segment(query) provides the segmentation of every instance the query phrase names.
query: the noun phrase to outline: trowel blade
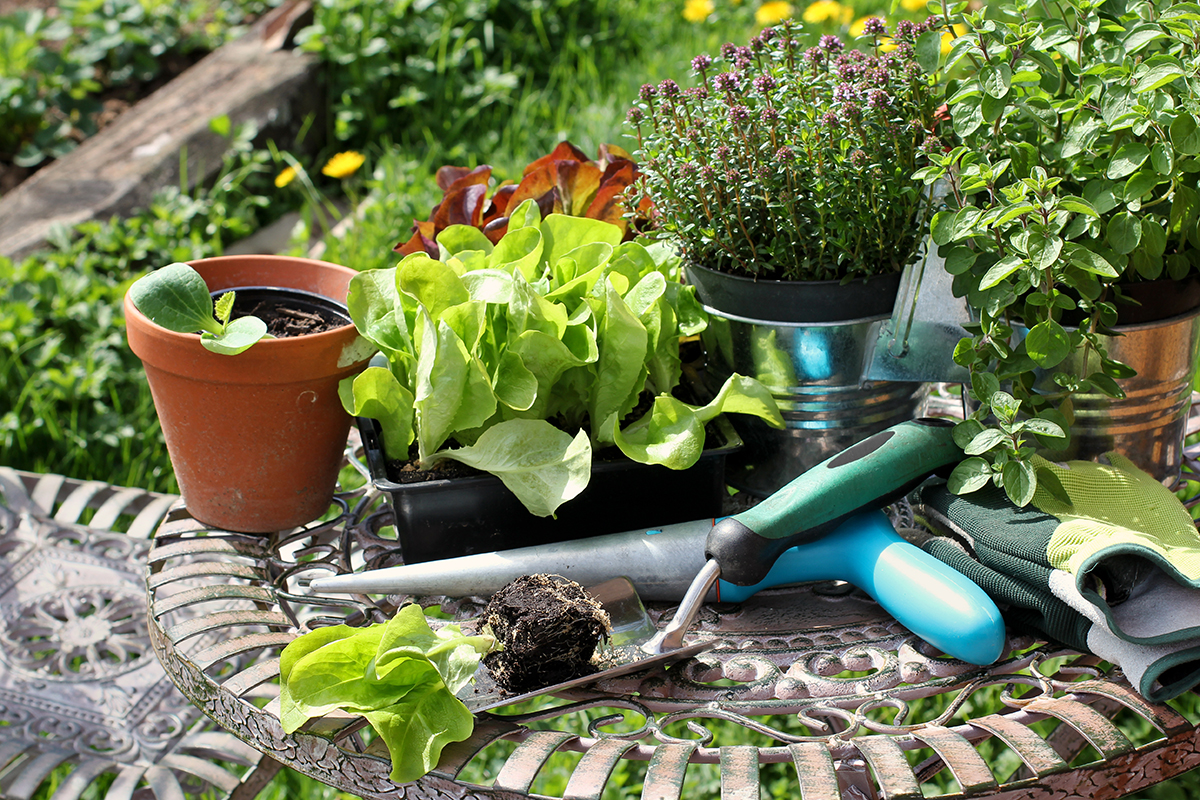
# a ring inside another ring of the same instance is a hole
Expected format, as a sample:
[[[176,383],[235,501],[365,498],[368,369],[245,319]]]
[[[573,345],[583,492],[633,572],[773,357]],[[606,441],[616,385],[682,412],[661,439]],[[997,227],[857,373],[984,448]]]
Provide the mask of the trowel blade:
[[[609,641],[597,648],[598,670],[590,674],[520,694],[507,693],[495,684],[487,668],[482,665],[476,671],[473,682],[459,692],[458,697],[473,713],[497,708],[573,688],[671,663],[696,654],[714,645],[716,640],[694,642],[663,653],[651,654],[642,649],[642,645],[651,640],[657,632],[632,583],[626,578],[616,578],[586,589],[609,613],[613,631]]]
[[[970,335],[963,326],[971,321],[970,310],[965,298],[955,298],[952,289],[952,277],[946,272],[944,259],[937,252],[937,246],[928,245],[919,258],[905,268],[891,318],[882,322],[863,375],[864,380],[911,382],[963,382],[969,380],[968,370],[953,361],[954,349],[961,339]]]

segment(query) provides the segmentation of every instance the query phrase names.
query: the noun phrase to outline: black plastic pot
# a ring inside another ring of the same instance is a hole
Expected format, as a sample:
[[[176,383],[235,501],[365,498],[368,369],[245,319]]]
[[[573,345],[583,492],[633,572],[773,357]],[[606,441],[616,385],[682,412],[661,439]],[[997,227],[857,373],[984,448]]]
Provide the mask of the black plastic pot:
[[[354,324],[346,305],[335,300],[310,291],[282,287],[262,286],[246,286],[217,290],[210,293],[215,300],[227,292],[235,292],[234,318],[252,313],[255,307],[262,302],[281,304],[285,302],[296,309],[325,316],[331,315],[345,324]]]
[[[757,321],[792,323],[826,323],[888,316],[892,313],[902,273],[878,275],[846,281],[785,281],[749,278],[720,272],[698,265],[689,265],[685,268],[689,283],[693,284],[702,303],[725,314]]]
[[[533,516],[497,477],[491,475],[403,484],[388,478],[379,425],[374,419],[357,418],[370,478],[375,488],[390,495],[396,518],[396,530],[405,564],[548,543],[652,527],[720,515],[726,490],[724,474],[726,456],[740,447],[742,443],[726,420],[720,417],[714,423],[722,441],[710,435],[706,449],[693,467],[678,471],[657,465],[644,465],[629,460],[594,462],[590,482],[581,494],[560,506],[554,518]]]

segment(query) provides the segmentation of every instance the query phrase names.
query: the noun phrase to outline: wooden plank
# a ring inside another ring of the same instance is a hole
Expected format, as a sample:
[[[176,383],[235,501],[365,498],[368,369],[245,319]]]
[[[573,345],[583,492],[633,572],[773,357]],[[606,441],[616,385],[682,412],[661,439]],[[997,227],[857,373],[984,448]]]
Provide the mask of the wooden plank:
[[[226,114],[234,125],[254,121],[262,135],[282,139],[282,134],[296,130],[306,115],[315,111],[319,93],[313,90],[319,64],[312,56],[285,48],[292,26],[311,8],[311,0],[290,0],[260,20],[242,38],[226,44],[126,112],[113,123],[63,158],[40,170],[0,200],[0,255],[19,259],[43,245],[52,225],[67,225],[129,213],[147,205],[159,188],[179,183],[180,153],[186,151],[188,176],[191,184],[213,176],[219,168],[228,141],[208,128],[210,119]]]

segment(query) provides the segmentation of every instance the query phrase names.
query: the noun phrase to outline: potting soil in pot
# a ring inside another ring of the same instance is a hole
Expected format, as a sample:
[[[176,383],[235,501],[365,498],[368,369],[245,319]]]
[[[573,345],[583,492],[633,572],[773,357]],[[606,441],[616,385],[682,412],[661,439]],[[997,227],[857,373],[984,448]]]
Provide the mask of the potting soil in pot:
[[[579,584],[556,575],[536,574],[521,577],[507,585],[494,595],[483,610],[481,623],[490,628],[498,643],[497,649],[485,656],[483,662],[498,687],[513,694],[521,694],[587,675],[598,670],[593,658],[597,644],[612,630],[608,614]]]
[[[329,299],[305,291],[266,287],[246,287],[212,292],[215,298],[230,290],[236,294],[231,317],[235,318],[251,315],[256,316],[265,321],[269,335],[282,338],[320,333],[350,324],[350,319],[344,308]]]

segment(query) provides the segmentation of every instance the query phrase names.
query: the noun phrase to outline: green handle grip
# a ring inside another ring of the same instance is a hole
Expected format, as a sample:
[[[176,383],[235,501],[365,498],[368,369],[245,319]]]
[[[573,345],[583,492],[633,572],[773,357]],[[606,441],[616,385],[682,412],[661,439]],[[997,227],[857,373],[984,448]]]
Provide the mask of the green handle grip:
[[[883,507],[913,489],[933,473],[959,462],[964,456],[952,438],[953,420],[923,418],[903,422],[865,439],[807,471],[751,509],[719,521],[706,540],[706,556],[717,561],[722,579],[740,586],[750,586],[763,580],[777,559],[785,550],[819,539],[860,510]]]

